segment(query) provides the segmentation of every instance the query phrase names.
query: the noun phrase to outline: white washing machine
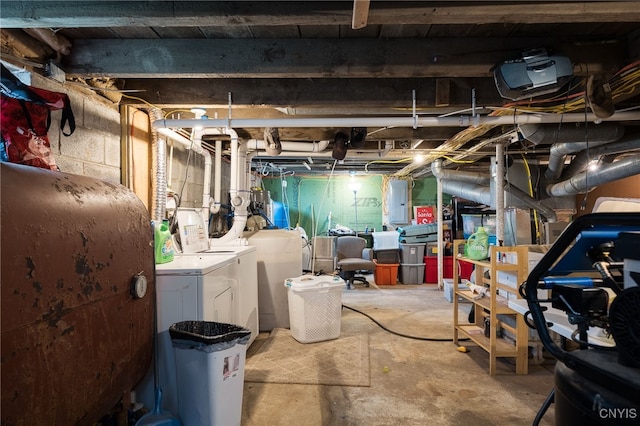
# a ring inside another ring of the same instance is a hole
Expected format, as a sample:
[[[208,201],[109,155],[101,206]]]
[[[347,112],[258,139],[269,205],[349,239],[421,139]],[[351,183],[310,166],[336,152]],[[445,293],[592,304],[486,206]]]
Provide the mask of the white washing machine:
[[[156,265],[157,316],[158,342],[158,379],[163,392],[163,409],[177,415],[179,409],[177,395],[176,375],[174,351],[168,329],[174,323],[187,320],[211,321],[235,324],[236,314],[234,306],[234,290],[237,286],[238,266],[236,253],[214,255],[176,255],[172,262]],[[150,371],[136,391],[136,400],[148,407],[154,407],[153,371]]]
[[[212,245],[206,236],[204,222],[200,213],[195,209],[181,208],[176,211],[181,243],[182,256],[225,256],[232,255],[236,256],[237,270],[236,285],[233,289],[234,297],[233,303],[234,315],[232,323],[249,329],[251,334],[247,347],[251,345],[259,333],[258,296],[258,272],[256,247],[251,246],[229,245],[216,246],[212,239]]]
[[[220,246],[218,247],[213,247],[199,254],[204,256],[209,255],[226,255],[233,254],[237,256],[237,286],[234,290],[234,304],[235,316],[234,323],[250,330],[251,334],[247,347],[251,345],[259,333],[258,288],[257,248],[253,246]]]

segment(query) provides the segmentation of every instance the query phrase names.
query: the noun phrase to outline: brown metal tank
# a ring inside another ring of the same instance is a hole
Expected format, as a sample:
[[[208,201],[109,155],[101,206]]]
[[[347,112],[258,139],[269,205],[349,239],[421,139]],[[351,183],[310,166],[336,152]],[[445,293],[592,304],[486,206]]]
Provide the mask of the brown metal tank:
[[[125,187],[89,177],[72,175],[16,164],[0,163],[1,231],[1,425],[93,425],[122,399],[126,401],[130,391],[147,371],[153,354],[154,276],[153,239],[149,214],[141,201]],[[139,298],[132,291],[132,283],[143,274],[148,285],[146,294]]]

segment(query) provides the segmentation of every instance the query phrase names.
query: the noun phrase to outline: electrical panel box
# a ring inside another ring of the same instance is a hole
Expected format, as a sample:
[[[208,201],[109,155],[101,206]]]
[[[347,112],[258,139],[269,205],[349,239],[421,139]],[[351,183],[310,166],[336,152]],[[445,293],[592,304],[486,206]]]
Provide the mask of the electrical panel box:
[[[388,181],[387,198],[388,220],[390,224],[394,225],[409,224],[409,194],[408,181],[399,179],[393,179]]]

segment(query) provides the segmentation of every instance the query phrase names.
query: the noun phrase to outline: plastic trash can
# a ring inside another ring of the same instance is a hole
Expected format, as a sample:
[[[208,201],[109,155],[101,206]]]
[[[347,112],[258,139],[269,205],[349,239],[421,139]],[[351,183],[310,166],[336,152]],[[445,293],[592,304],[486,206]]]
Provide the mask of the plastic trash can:
[[[197,425],[240,425],[241,421],[244,375],[244,366],[246,358],[246,347],[252,331],[236,325],[223,323],[202,321],[182,321],[171,325],[169,330],[175,354],[179,416],[184,426]]]
[[[310,343],[334,339],[340,337],[342,300],[342,290],[345,282],[337,276],[322,276],[304,275],[299,277],[286,279],[284,284],[288,289],[288,302],[291,334],[293,338],[301,343]]]

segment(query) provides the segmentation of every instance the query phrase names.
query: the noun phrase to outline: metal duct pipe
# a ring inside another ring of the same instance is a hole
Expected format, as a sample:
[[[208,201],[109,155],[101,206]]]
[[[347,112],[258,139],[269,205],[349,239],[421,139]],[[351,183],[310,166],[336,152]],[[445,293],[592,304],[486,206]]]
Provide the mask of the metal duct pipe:
[[[167,161],[166,144],[166,140],[159,135],[160,131],[153,128],[151,130],[151,147],[152,151],[151,166],[153,179],[151,181],[151,207],[152,205],[151,219],[156,223],[161,223],[165,217],[166,211],[167,187],[166,162]],[[153,122],[163,117],[162,111],[156,108],[152,108],[149,112],[149,119]]]
[[[509,185],[507,190],[507,194],[521,203],[529,207],[529,208],[537,210],[540,215],[546,218],[550,222],[557,222],[557,215],[553,209],[546,206],[539,201],[534,199],[530,195],[525,192],[514,186]]]
[[[566,157],[567,154],[579,152],[589,148],[607,144],[609,142],[603,141],[591,141],[587,142],[574,142],[560,143],[552,145],[550,151],[547,169],[545,172],[545,178],[550,181],[556,181],[561,177]]]
[[[605,155],[614,155],[626,153],[640,149],[640,136],[636,135],[631,136],[627,136],[616,142],[615,142],[597,147],[589,147],[589,150],[582,151],[574,157],[569,166],[565,167],[563,175],[572,176],[584,170],[584,169],[592,159]]]
[[[442,180],[442,191],[445,193],[456,196],[479,203],[489,205],[493,205],[494,201],[491,195],[490,187],[487,186],[452,180]]]
[[[541,144],[554,144],[560,142],[583,142],[586,135],[590,141],[599,141],[612,142],[618,140],[623,136],[625,129],[623,125],[613,122],[606,122],[596,125],[592,125],[585,129],[585,127],[549,125],[541,124],[523,124],[518,126],[518,130],[523,137],[530,142],[536,145]]]
[[[491,177],[469,172],[457,172],[444,169],[441,168],[442,160],[438,159],[431,164],[434,176],[443,180],[443,191],[451,195],[457,196],[480,203],[490,205],[494,205],[494,201],[491,195],[489,184]],[[545,217],[551,222],[555,222],[557,219],[555,212],[516,187],[509,186],[507,190],[508,195],[531,208],[539,211],[541,215]],[[459,176],[470,180],[469,181],[455,180]]]
[[[617,141],[624,135],[625,127],[619,123],[602,123],[593,127],[585,123],[580,127],[572,126],[538,125],[529,124],[519,126],[519,130],[525,139],[535,144],[552,144],[549,159],[548,167],[545,173],[545,178],[550,181],[556,181],[561,177],[567,153],[568,154],[579,152],[585,149]]]
[[[640,154],[636,154],[626,157],[616,162],[605,165],[601,165],[599,170],[595,171],[586,171],[578,174],[564,181],[551,185],[547,186],[546,191],[550,196],[564,196],[587,192],[599,185],[632,176],[640,173]]]
[[[288,118],[276,118],[256,119],[252,118],[222,119],[168,119],[158,120],[153,123],[154,128],[193,128],[196,124],[206,127],[258,128],[269,127],[283,128],[320,127],[379,127],[383,126],[406,127],[467,127],[471,125],[489,125],[493,126],[518,124],[559,123],[594,121],[627,121],[640,120],[640,112],[634,111],[627,112],[617,112],[609,118],[603,119],[591,113],[585,115],[581,113],[557,114],[526,114],[503,116],[497,116],[421,117],[417,116],[397,117],[393,116],[389,117]]]
[[[483,174],[471,172],[450,170],[442,168],[442,159],[437,159],[431,163],[431,170],[434,176],[437,178],[445,180],[452,180],[482,185],[489,185],[491,180],[491,176],[487,174]]]

